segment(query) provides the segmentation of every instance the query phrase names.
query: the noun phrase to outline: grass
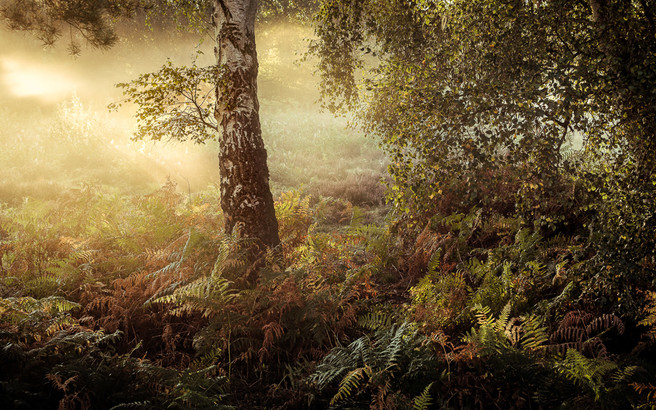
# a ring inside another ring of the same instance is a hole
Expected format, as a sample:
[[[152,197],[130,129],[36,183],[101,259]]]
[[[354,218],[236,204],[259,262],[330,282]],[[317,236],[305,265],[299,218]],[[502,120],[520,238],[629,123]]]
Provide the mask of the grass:
[[[169,178],[175,181],[183,192],[199,192],[211,188],[218,180],[217,143],[212,143],[202,146],[169,142],[157,144],[129,141],[129,129],[107,114],[94,112],[86,108],[79,100],[74,99],[61,105],[55,114],[39,121],[38,116],[22,118],[20,125],[12,119],[16,114],[7,109],[0,111],[0,159],[3,164],[4,177],[0,183],[0,201],[14,205],[29,197],[44,199],[56,197],[86,184],[114,189],[124,194],[143,194],[159,187]],[[282,107],[264,100],[262,111],[263,132],[269,155],[269,165],[274,196],[291,189],[300,189],[315,196],[325,196],[344,199],[358,205],[382,205],[384,189],[380,183],[386,172],[386,160],[374,141],[347,127],[346,121],[320,112],[315,107],[303,110],[293,104]]]

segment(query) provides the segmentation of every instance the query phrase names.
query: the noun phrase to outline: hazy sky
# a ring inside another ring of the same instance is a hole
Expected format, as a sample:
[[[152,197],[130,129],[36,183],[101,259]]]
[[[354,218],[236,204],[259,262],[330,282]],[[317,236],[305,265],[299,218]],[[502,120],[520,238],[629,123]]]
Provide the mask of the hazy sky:
[[[118,44],[109,50],[99,50],[83,46],[81,55],[74,57],[67,54],[65,37],[54,47],[45,47],[28,33],[11,32],[0,27],[0,98],[4,104],[25,102],[28,98],[32,103],[47,106],[61,102],[76,94],[86,103],[104,105],[121,97],[113,84],[129,81],[141,73],[155,71],[169,58],[180,64],[188,64],[199,49],[205,53],[201,58],[202,64],[211,64],[213,59],[210,41],[199,42],[200,36],[173,32],[155,33],[144,30],[137,38],[122,38]],[[311,75],[314,67],[296,65],[307,44],[303,38],[311,34],[310,28],[280,27],[259,28],[257,41],[260,69],[260,90],[265,95],[272,95],[272,80],[294,86],[296,92],[311,93],[314,100],[317,96],[315,80]]]
[[[0,32],[0,90],[4,104],[26,102],[21,100],[30,99],[31,103],[47,106],[70,99],[75,94],[89,104],[100,104],[104,105],[121,95],[114,87],[115,83],[128,81],[140,73],[154,70],[165,62],[168,56],[175,60],[184,59],[180,54],[184,48],[188,49],[185,58],[193,54],[194,43],[182,48],[180,39],[174,43],[170,41],[159,42],[168,48],[164,49],[155,46],[158,42],[141,40],[130,44],[124,39],[112,49],[106,50],[83,48],[81,55],[74,57],[66,52],[66,40],[62,39],[55,47],[45,47],[28,33],[10,32],[3,28]]]

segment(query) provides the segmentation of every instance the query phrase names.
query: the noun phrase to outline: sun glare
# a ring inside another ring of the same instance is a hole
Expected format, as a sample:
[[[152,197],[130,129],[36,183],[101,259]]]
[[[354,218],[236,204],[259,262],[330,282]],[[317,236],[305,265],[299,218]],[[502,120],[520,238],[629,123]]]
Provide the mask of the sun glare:
[[[77,82],[69,76],[64,73],[48,68],[36,65],[28,62],[9,58],[1,58],[0,63],[2,80],[13,95],[19,98],[34,97],[48,101],[52,101],[67,97],[76,91]]]

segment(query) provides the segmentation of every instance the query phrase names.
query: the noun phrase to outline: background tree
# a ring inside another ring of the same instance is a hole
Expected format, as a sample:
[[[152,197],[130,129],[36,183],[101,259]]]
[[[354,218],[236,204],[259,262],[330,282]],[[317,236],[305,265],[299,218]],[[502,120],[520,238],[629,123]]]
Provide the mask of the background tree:
[[[564,229],[593,235],[587,245],[597,257],[585,275],[596,276],[602,268],[609,282],[596,281],[609,292],[627,293],[649,284],[653,275],[656,187],[656,93],[656,50],[653,1],[478,0],[446,1],[424,0],[382,2],[378,1],[324,0],[316,19],[316,39],[311,51],[319,57],[325,105],[335,110],[358,107],[362,127],[379,136],[391,157],[391,197],[406,227],[423,228],[436,214],[447,215],[481,207],[484,216],[494,211],[507,216],[520,215],[528,226],[538,225],[549,236]],[[614,278],[631,279],[623,286]]]
[[[655,96],[651,91],[655,80],[653,5],[650,1],[593,2],[549,1],[465,1],[445,2],[424,0],[397,2],[327,0],[323,2],[317,18],[317,39],[312,50],[322,59],[321,70],[327,104],[336,109],[352,103],[361,95],[368,103],[362,112],[364,125],[382,136],[384,145],[396,159],[391,170],[403,192],[396,196],[402,204],[421,191],[435,192],[441,187],[423,181],[440,182],[449,172],[471,172],[491,167],[530,165],[529,173],[544,174],[564,165],[563,148],[570,138],[584,138],[587,149],[608,154],[615,152],[617,162],[636,161],[645,177],[653,174],[654,166],[650,151],[654,148]],[[360,70],[362,80],[356,82],[357,70],[367,64],[371,76]],[[378,60],[362,59],[369,53],[376,54]]]

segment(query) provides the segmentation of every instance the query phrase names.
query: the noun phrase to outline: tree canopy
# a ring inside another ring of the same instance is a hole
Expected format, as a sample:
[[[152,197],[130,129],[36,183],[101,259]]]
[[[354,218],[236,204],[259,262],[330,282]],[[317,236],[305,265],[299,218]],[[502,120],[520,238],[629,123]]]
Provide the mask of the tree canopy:
[[[415,211],[431,202],[428,197],[446,189],[444,182],[454,174],[461,174],[461,181],[484,178],[492,169],[521,168],[526,181],[546,183],[548,175],[558,174],[560,169],[572,165],[571,147],[582,144],[588,159],[631,168],[636,179],[649,185],[654,173],[656,140],[656,96],[653,85],[656,80],[656,49],[653,1],[528,1],[522,0],[504,1],[368,1],[324,0],[316,19],[318,40],[313,43],[312,51],[322,59],[320,68],[327,107],[335,108],[354,107],[358,101],[366,101],[360,113],[364,127],[379,135],[394,159],[390,169],[396,181],[394,196],[400,205]]]

